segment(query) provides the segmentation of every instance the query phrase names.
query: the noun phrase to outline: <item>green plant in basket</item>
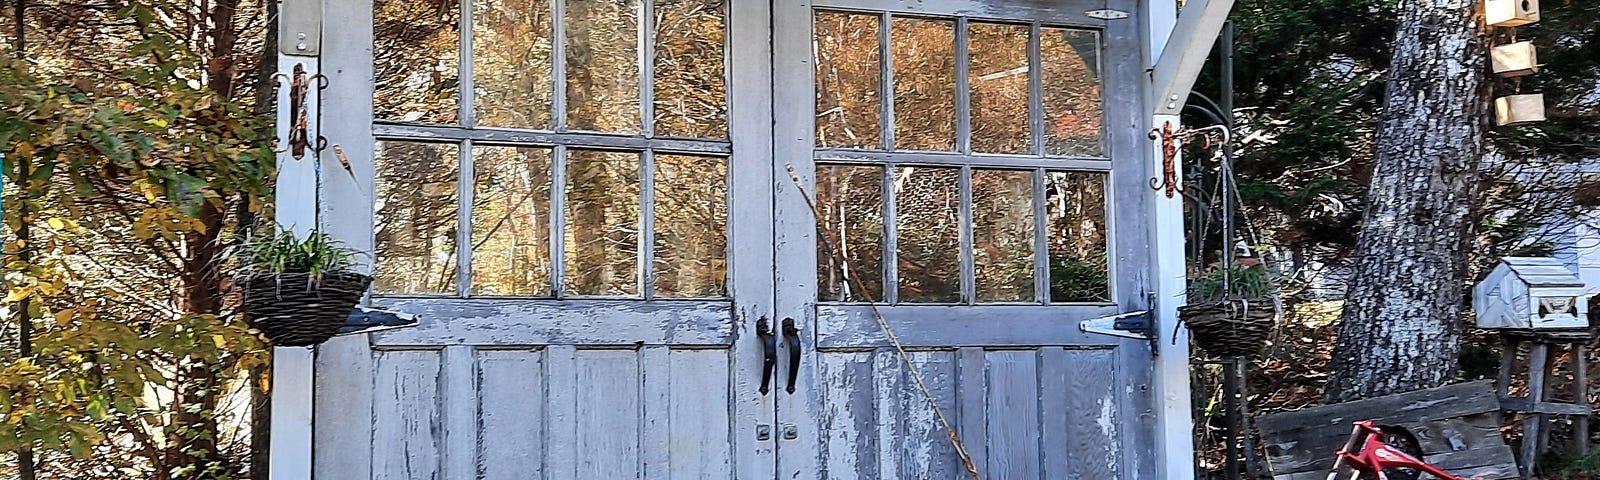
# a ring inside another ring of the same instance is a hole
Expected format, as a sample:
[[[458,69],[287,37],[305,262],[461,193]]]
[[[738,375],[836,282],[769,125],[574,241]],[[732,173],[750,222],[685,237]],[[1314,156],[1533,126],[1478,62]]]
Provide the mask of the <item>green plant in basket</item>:
[[[308,273],[313,280],[320,281],[326,272],[346,272],[354,269],[356,252],[326,233],[312,232],[301,239],[291,231],[280,229],[274,233],[256,236],[246,243],[240,259],[241,276],[270,275],[292,273]]]
[[[238,257],[239,278],[244,290],[244,308],[249,323],[265,334],[269,341],[278,346],[306,346],[321,343],[337,334],[356,305],[366,293],[372,278],[355,271],[357,252],[325,233],[313,231],[303,237],[281,228],[271,234],[254,237],[245,244]]]
[[[1279,288],[1271,271],[1262,264],[1211,267],[1190,279],[1188,287],[1188,305],[1179,308],[1180,319],[1187,325],[1196,344],[1209,354],[1220,357],[1253,355],[1263,347],[1274,325],[1278,310],[1277,299]]]
[[[1189,280],[1188,287],[1188,303],[1202,303],[1227,301],[1233,299],[1252,299],[1273,297],[1278,294],[1279,288],[1270,271],[1262,264],[1230,266],[1226,267],[1215,266],[1208,268],[1199,275]]]

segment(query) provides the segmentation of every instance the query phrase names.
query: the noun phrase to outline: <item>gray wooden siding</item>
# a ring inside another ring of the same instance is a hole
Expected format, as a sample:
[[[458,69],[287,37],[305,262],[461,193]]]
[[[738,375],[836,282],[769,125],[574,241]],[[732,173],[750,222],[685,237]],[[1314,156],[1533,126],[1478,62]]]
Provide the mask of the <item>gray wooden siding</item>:
[[[372,479],[699,479],[732,478],[733,457],[730,419],[730,361],[728,349],[677,349],[661,346],[618,348],[576,348],[568,345],[543,348],[492,349],[461,345],[435,349],[374,350],[373,442]]]
[[[1118,358],[1114,349],[1073,349],[1058,347],[992,350],[972,347],[958,349],[912,352],[912,358],[949,418],[955,424],[986,478],[1123,479],[1121,433],[1124,417],[1115,387],[1119,383]],[[871,351],[824,351],[818,353],[823,467],[822,479],[892,478],[945,479],[967,478],[967,474],[930,407],[893,349],[882,348]]]

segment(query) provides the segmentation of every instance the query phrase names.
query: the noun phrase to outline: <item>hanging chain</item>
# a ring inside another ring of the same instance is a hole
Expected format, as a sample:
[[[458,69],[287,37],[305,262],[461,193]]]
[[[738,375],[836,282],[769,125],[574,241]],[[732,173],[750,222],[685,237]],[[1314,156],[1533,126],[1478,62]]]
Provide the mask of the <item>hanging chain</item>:
[[[956,430],[941,409],[933,393],[925,383],[923,377],[860,278],[854,267],[822,228],[818,228],[819,238],[827,248],[831,256],[842,264],[872,312],[876,320],[907,369],[909,374],[921,391],[945,430],[951,443],[964,464],[967,471],[974,479],[981,480],[982,476]],[[792,165],[786,165],[791,179],[815,218],[819,223],[823,217]]]

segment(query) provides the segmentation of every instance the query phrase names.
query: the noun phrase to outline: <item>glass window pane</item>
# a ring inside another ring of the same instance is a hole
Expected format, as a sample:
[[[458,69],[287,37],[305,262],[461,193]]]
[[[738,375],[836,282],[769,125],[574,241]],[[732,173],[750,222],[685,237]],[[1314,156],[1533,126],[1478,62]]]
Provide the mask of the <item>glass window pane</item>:
[[[955,97],[955,30],[953,21],[897,17],[893,19],[891,56],[894,70],[895,128],[895,150],[911,150],[951,151],[955,149],[956,112]]]
[[[660,297],[718,297],[726,294],[727,263],[727,159],[673,155],[655,155],[654,209],[655,219],[654,257],[654,294]]]
[[[486,126],[550,129],[553,88],[551,82],[552,71],[551,48],[552,27],[550,6],[546,0],[475,0],[473,19],[473,71],[475,95],[476,124]]]
[[[870,15],[820,12],[816,14],[815,26],[816,72],[816,142],[819,147],[881,148],[881,86],[879,30],[879,17]]]
[[[639,22],[639,0],[578,0],[566,2],[566,78],[567,120],[569,129],[609,132],[633,133],[640,131]]]
[[[727,111],[725,69],[725,40],[726,0],[657,0],[656,9],[655,85],[654,100],[656,136],[667,136],[707,138],[727,138]]]
[[[543,148],[495,147],[474,147],[474,181],[472,245],[472,294],[479,295],[547,296],[552,293],[550,242],[552,162],[550,150]]]
[[[970,23],[969,28],[969,83],[971,91],[971,143],[973,152],[1023,154],[1030,152],[1031,142],[1029,109],[1030,89],[1029,60],[1029,27],[1021,25]]]
[[[1109,302],[1106,207],[1104,175],[1091,173],[1049,172],[1046,179],[1047,223],[1049,239],[1051,301],[1056,302]]]
[[[1096,31],[1059,28],[1043,28],[1041,37],[1043,90],[1045,127],[1044,136],[1045,150],[1048,155],[1068,155],[1099,156],[1104,154],[1101,143],[1103,126],[1103,117],[1099,68],[1099,35]]]
[[[569,150],[567,168],[564,242],[566,295],[638,295],[638,240],[640,209],[640,158],[637,153],[587,150]]]
[[[975,170],[972,175],[973,215],[973,241],[976,281],[977,301],[1027,301],[1035,299],[1033,180],[1032,171]]]
[[[883,190],[884,168],[876,166],[818,165],[816,176],[816,193],[819,212],[818,271],[819,299],[825,301],[883,301],[884,247]],[[837,253],[829,247],[840,249]]]
[[[457,0],[422,2],[410,0],[374,0],[374,74],[375,86],[374,113],[376,119],[441,124],[455,124],[458,120],[459,70],[459,18],[460,6]]]
[[[896,200],[897,243],[899,281],[899,298],[901,302],[935,302],[954,303],[962,300],[960,284],[961,274],[959,168],[898,167],[893,187]]]
[[[456,260],[458,145],[404,142],[377,142],[375,159],[376,177],[375,220],[376,235],[375,288],[379,293],[413,294],[452,293],[456,291]]]

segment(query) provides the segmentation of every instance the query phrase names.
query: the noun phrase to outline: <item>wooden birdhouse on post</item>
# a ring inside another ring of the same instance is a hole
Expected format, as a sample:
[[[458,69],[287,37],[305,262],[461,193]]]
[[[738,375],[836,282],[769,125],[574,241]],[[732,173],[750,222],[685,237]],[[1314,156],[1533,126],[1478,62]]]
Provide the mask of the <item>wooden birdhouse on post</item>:
[[[1589,328],[1587,297],[1582,280],[1559,259],[1536,257],[1506,257],[1474,289],[1473,302],[1478,328],[1491,329],[1540,330],[1576,330]]]
[[[1492,71],[1497,75],[1504,78],[1518,77],[1536,73],[1538,69],[1536,48],[1531,41],[1523,41],[1494,47],[1491,51],[1491,59]]]
[[[1514,27],[1538,22],[1540,18],[1539,0],[1486,0],[1484,4],[1485,10],[1485,21],[1490,25],[1496,27]]]

